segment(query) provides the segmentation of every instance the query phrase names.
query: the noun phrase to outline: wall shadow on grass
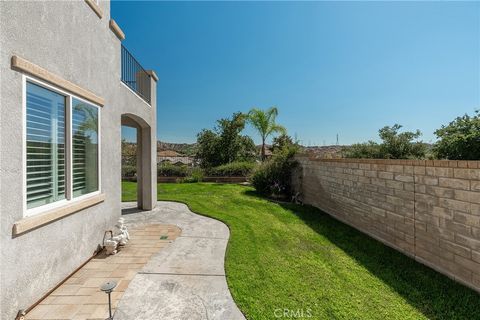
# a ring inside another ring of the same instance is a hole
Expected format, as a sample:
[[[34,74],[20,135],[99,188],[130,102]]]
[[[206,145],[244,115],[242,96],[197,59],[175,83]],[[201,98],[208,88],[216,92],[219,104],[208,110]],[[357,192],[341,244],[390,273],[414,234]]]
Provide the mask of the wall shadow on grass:
[[[317,208],[310,206],[302,206],[289,203],[273,201],[301,219],[315,232],[325,237],[331,242],[368,270],[372,274],[390,287],[403,297],[409,304],[431,319],[480,319],[480,294],[421,264],[412,259],[351,227],[335,219]],[[245,190],[246,195],[259,198],[265,198],[253,191]]]

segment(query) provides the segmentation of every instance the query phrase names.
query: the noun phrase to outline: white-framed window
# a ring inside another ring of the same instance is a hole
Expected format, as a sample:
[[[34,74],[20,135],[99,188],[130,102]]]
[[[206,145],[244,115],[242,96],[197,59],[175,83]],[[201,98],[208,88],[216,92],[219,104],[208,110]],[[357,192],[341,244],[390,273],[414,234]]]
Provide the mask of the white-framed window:
[[[24,76],[24,118],[25,131],[24,146],[25,216],[30,216],[89,196],[100,192],[100,107],[81,98],[30,77]]]

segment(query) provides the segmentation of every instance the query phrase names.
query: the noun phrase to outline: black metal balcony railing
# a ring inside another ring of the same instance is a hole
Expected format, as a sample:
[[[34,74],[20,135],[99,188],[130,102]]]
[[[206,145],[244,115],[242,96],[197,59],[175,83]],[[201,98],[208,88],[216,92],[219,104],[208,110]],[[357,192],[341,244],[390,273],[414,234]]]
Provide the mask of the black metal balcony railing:
[[[144,69],[127,49],[122,45],[121,48],[121,81],[124,83],[141,97],[148,103],[150,104],[151,100],[150,76]]]

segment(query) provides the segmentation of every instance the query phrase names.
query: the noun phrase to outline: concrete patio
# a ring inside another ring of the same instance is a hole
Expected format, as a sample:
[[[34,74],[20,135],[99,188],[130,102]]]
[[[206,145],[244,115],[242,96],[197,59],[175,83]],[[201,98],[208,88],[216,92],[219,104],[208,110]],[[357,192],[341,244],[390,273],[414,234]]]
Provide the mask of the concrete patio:
[[[104,319],[108,316],[107,297],[98,287],[107,280],[115,280],[118,284],[112,295],[114,319],[125,320],[186,319],[191,320],[202,319],[245,319],[231,297],[226,281],[224,267],[225,252],[229,236],[229,230],[226,225],[216,220],[194,214],[185,205],[171,202],[161,202],[153,211],[141,211],[136,208],[137,203],[124,203],[122,213],[131,232],[131,241],[117,254],[113,256],[99,255],[95,257],[57,288],[39,304],[27,314],[26,319],[33,320],[81,319],[85,320]]]
[[[118,305],[114,318],[120,320],[143,319],[183,319],[187,320],[214,319],[245,319],[234,302],[228,289],[225,276],[224,263],[225,252],[229,236],[229,228],[224,224],[216,220],[194,214],[184,204],[169,202],[160,202],[153,211],[139,211],[135,209],[135,203],[125,203],[123,211],[127,224],[133,227],[158,223],[176,225],[182,230],[181,235],[169,246],[153,256],[139,273],[135,276]]]

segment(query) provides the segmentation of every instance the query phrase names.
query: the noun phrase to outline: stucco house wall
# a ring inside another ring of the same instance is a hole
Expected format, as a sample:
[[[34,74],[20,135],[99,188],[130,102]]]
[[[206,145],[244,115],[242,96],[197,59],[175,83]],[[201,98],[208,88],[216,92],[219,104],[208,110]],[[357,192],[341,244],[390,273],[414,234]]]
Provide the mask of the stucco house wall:
[[[156,182],[156,102],[156,81],[151,77],[152,92],[151,105],[142,100],[121,82],[121,41],[110,27],[110,1],[100,1],[98,5],[101,11],[101,18],[85,1],[37,1],[27,2],[0,2],[0,207],[0,271],[1,275],[0,290],[0,319],[14,319],[19,309],[25,309],[29,307],[91,257],[102,241],[105,230],[112,229],[121,214],[121,114],[127,114],[149,128],[144,135],[149,141],[143,143],[150,148],[144,163],[150,165],[151,180]],[[25,127],[22,103],[23,95],[23,73],[11,68],[11,59],[15,54],[105,99],[105,105],[100,110],[100,136],[101,193],[105,197],[104,201],[19,235],[13,233],[13,225],[24,218],[24,189],[23,136]],[[155,182],[150,187],[151,206],[155,205]]]

